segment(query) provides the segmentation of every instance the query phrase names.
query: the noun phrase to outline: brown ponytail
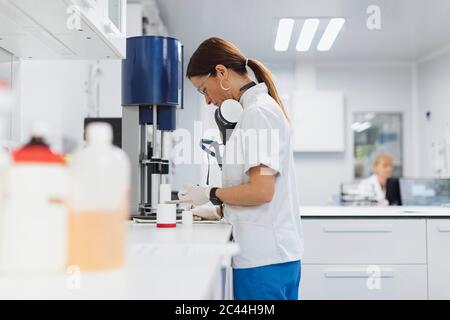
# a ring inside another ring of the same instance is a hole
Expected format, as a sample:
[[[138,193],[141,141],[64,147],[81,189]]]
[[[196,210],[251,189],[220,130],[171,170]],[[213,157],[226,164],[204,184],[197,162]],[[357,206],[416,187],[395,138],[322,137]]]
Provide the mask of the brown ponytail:
[[[261,62],[251,59],[247,59],[243,53],[236,46],[230,42],[221,38],[214,37],[208,39],[201,43],[192,56],[187,67],[187,77],[190,78],[196,76],[203,76],[211,73],[212,77],[216,75],[215,66],[221,64],[241,75],[247,75],[246,64],[252,69],[258,82],[264,82],[267,86],[269,95],[275,100],[288,120],[289,118],[278,93],[270,72]]]
[[[286,118],[289,120],[288,115],[280,98],[274,82],[270,71],[259,61],[251,59],[248,59],[247,65],[252,69],[258,82],[263,82],[267,85],[269,95],[275,100],[282,110]]]

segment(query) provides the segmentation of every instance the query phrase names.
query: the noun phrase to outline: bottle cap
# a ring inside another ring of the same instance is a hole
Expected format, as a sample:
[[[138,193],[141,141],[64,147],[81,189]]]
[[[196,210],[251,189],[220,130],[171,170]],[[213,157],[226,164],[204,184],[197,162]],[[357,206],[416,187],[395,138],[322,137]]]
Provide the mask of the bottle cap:
[[[49,130],[48,126],[45,122],[37,121],[38,122],[33,122],[30,129],[30,136],[33,137],[46,138],[49,132]]]
[[[103,122],[95,122],[88,125],[86,130],[86,137],[88,144],[92,143],[111,144],[113,139],[113,137],[112,128],[110,124]]]
[[[30,128],[30,132],[31,140],[21,148],[12,151],[12,155],[14,162],[19,163],[50,163],[63,164],[64,162],[63,156],[61,154],[53,152],[45,141],[45,137],[49,134],[49,126],[44,122],[37,121],[33,122]]]

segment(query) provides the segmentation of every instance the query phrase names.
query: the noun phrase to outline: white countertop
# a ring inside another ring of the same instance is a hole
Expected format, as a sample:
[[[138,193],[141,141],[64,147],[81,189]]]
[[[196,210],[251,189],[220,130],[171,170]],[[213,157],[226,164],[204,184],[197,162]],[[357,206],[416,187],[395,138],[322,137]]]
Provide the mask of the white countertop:
[[[231,232],[231,226],[223,223],[211,224],[196,224],[189,226],[177,225],[176,229],[158,229],[155,225],[130,223],[126,262],[124,267],[117,271],[82,273],[80,278],[75,274],[65,274],[12,277],[0,276],[0,299],[208,299],[211,295],[213,288],[219,277],[224,258],[235,251],[236,245],[228,244]]]
[[[431,207],[421,206],[423,207],[415,206],[416,207],[408,206],[388,206],[386,207],[380,206],[310,206],[300,207],[300,212],[301,216],[306,218],[311,217],[337,217],[335,218],[344,217],[434,217],[432,218],[446,217],[450,218],[450,207]]]
[[[167,229],[161,228],[156,228],[155,224],[145,223],[141,224],[135,223],[130,223],[128,239],[130,245],[143,244],[223,244],[229,241],[231,233],[231,225],[224,223],[213,223],[205,224],[195,223],[189,227],[182,224],[177,224],[177,228],[171,228]]]

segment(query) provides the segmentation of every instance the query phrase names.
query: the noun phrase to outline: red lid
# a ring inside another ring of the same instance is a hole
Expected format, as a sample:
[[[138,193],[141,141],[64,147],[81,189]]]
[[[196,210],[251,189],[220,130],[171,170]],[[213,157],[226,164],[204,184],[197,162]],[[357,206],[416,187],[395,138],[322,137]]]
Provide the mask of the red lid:
[[[12,155],[13,155],[14,162],[19,163],[52,163],[63,164],[64,162],[63,156],[59,154],[53,153],[48,146],[42,145],[26,145],[19,149],[13,151]]]
[[[0,79],[0,89],[5,88],[9,88],[9,83],[8,81],[4,79]]]

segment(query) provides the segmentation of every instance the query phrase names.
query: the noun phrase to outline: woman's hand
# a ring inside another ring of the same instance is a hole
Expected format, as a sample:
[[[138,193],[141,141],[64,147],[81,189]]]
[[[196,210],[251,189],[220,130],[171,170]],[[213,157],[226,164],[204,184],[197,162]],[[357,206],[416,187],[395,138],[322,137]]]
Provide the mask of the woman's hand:
[[[216,189],[216,195],[223,203],[232,205],[245,206],[254,206],[263,204],[272,201],[275,190],[275,180],[277,172],[267,166],[261,165],[249,169],[250,183],[235,186]],[[196,207],[209,202],[210,187],[191,186],[179,192],[178,196],[180,200],[189,201]]]
[[[185,189],[186,190],[181,191],[177,194],[179,199],[187,202],[191,202],[195,206],[199,206],[209,202],[209,195],[211,188],[207,188],[203,187],[196,185],[198,186],[190,186]]]
[[[191,211],[194,216],[195,217],[199,217],[203,220],[220,220],[221,216],[219,212],[220,208],[215,206],[210,202],[207,203],[203,205],[199,206],[198,206],[192,209]]]

